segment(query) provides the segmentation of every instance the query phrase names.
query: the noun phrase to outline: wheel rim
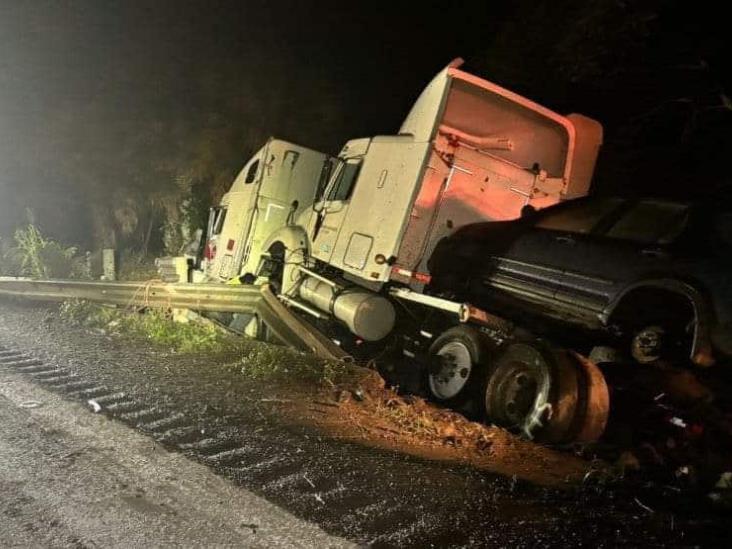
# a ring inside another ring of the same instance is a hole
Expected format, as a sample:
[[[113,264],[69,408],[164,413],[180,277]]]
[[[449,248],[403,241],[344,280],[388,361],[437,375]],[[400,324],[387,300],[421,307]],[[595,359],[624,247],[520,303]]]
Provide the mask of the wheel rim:
[[[651,326],[647,326],[634,334],[631,344],[631,354],[636,361],[642,364],[647,364],[658,360],[661,356],[666,334],[664,329],[656,325]]]
[[[531,345],[516,344],[511,346],[499,360],[486,390],[486,411],[490,420],[505,427],[521,430],[527,437],[533,437],[534,431],[542,426],[542,422],[549,400],[549,393],[551,385],[551,375],[548,364],[540,351]]]
[[[441,347],[433,357],[433,367],[429,375],[429,384],[431,392],[437,399],[446,400],[455,397],[465,388],[473,368],[473,361],[469,350],[466,345],[458,341],[452,341]]]

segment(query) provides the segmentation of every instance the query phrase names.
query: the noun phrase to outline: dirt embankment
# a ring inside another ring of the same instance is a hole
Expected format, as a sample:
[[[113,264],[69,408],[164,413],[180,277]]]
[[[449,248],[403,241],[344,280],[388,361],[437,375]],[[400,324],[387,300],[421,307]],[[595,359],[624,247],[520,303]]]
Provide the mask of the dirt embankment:
[[[210,322],[180,324],[161,313],[137,314],[83,302],[66,302],[48,320],[68,322],[132,344],[141,338],[149,339],[162,348],[168,348],[184,355],[198,352],[223,350],[236,359],[228,365],[238,370],[242,377],[267,387],[264,400],[277,410],[282,421],[314,427],[332,437],[421,457],[461,464],[543,485],[555,486],[579,481],[590,471],[598,469],[598,464],[524,440],[500,428],[470,421],[458,413],[434,405],[421,398],[401,395],[388,386],[375,370],[346,362],[332,362],[286,348],[230,336],[214,330]]]
[[[281,407],[287,420],[315,426],[333,437],[425,458],[463,464],[506,476],[518,478],[542,485],[556,486],[580,481],[591,471],[607,469],[605,465],[586,461],[566,452],[561,452],[524,440],[501,428],[470,421],[456,412],[436,406],[419,397],[399,395],[394,389],[386,387],[384,380],[376,371],[349,365],[348,373],[343,375],[330,388],[297,386],[287,383],[281,384],[278,389],[282,396]]]

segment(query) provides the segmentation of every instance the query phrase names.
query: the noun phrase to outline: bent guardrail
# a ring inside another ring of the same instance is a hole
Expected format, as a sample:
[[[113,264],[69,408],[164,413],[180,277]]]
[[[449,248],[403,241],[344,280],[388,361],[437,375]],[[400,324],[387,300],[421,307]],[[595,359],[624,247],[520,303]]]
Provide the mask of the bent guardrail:
[[[0,277],[0,296],[8,296],[39,301],[61,302],[70,299],[81,299],[89,301],[124,306],[185,308],[197,311],[209,311],[239,313],[254,313],[261,298],[260,288],[252,286],[233,286],[221,284],[202,284],[168,283],[159,281],[139,282],[108,282],[65,280],[37,280],[24,278]]]

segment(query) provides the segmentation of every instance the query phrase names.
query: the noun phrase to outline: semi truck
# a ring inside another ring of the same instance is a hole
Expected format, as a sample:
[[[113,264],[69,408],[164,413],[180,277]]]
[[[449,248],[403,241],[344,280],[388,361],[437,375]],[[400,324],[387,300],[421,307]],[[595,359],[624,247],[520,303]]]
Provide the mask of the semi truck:
[[[595,440],[602,431],[607,415],[607,388],[597,367],[580,356],[539,339],[521,328],[519,318],[505,319],[464,299],[455,300],[449,290],[432,291],[429,261],[439,241],[474,223],[513,220],[553,205],[587,195],[604,132],[599,122],[579,114],[560,115],[520,95],[462,70],[459,58],[440,71],[421,93],[396,134],[349,140],[335,157],[273,137],[248,160],[219,205],[212,209],[201,256],[188,276],[191,281],[266,285],[279,301],[352,355],[369,357],[388,349],[424,372],[424,383],[433,399],[454,407],[477,407],[480,416],[535,437],[556,441]],[[256,317],[248,324],[248,333],[262,332]]]

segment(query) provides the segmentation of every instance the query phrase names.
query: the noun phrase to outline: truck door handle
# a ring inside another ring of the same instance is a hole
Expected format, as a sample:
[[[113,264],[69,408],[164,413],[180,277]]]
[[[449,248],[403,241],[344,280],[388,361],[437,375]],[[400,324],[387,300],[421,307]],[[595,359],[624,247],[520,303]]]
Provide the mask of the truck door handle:
[[[556,241],[563,244],[572,245],[576,244],[576,240],[573,237],[565,235],[555,236],[555,241]]]

